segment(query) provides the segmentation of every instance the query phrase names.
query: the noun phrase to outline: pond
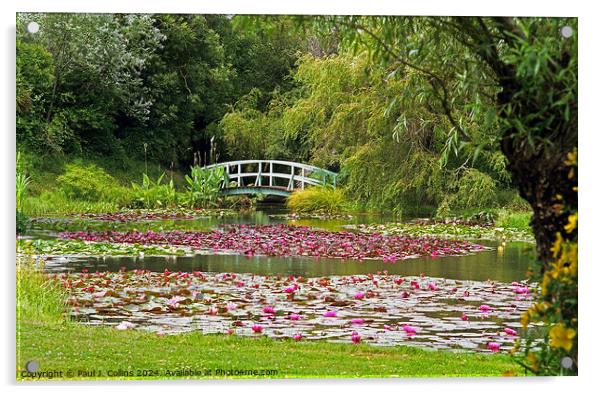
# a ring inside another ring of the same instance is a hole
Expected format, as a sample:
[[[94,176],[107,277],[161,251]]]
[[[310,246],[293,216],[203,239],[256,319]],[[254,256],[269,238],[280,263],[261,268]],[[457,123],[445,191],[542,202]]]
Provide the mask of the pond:
[[[520,281],[526,279],[526,273],[534,257],[534,245],[526,242],[498,242],[482,240],[476,242],[489,248],[481,252],[462,256],[434,257],[421,257],[390,263],[379,260],[346,260],[322,258],[298,257],[249,256],[226,254],[197,254],[189,256],[146,256],[62,257],[50,259],[46,267],[50,272],[60,272],[67,271],[78,272],[85,268],[91,271],[117,271],[124,268],[128,270],[139,269],[162,272],[167,268],[171,271],[184,271],[253,273],[260,275],[302,275],[307,277],[337,275],[373,274],[386,270],[392,274],[410,276],[416,276],[422,274],[429,276],[462,280],[491,280],[505,282]],[[80,226],[101,230],[109,229],[123,231],[135,229],[143,231],[149,228],[208,230],[217,226],[227,224],[265,224],[283,223],[313,227],[333,231],[340,230],[348,224],[381,223],[396,221],[392,216],[360,215],[347,219],[315,219],[289,220],[280,216],[285,210],[271,208],[266,210],[249,212],[232,217],[209,217],[196,220],[167,220],[149,223],[113,223],[86,221],[79,222]],[[49,238],[57,236],[56,231],[34,229],[28,235]],[[75,227],[67,227],[72,230],[80,229],[75,222]]]
[[[437,348],[488,351],[510,350],[521,330],[519,315],[531,305],[533,287],[526,282],[526,274],[534,255],[534,244],[522,242],[475,241],[486,248],[474,253],[441,257],[424,256],[395,261],[249,255],[216,253],[175,256],[54,256],[47,260],[45,269],[71,288],[72,317],[87,324],[109,324],[121,329],[136,328],[164,335],[196,330],[208,333],[225,333],[241,335],[267,335],[274,338],[317,339],[338,342],[362,341],[376,345],[410,344]],[[340,232],[348,224],[381,223],[392,222],[394,218],[383,216],[357,216],[353,218],[297,220],[281,216],[285,212],[270,209],[226,217],[127,223],[109,223],[93,220],[55,220],[51,226],[46,223],[32,230],[28,236],[48,238],[57,237],[60,231],[84,229],[93,231],[200,230],[208,231],[222,225],[265,225],[282,223]]]

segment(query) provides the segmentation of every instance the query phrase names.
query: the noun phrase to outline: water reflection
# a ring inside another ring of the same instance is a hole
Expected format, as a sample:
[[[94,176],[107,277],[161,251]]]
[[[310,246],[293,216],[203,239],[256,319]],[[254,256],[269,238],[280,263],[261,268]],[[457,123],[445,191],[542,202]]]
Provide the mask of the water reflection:
[[[189,272],[193,271],[251,273],[262,275],[301,275],[307,277],[377,273],[386,270],[393,275],[416,276],[422,274],[429,276],[462,280],[485,280],[489,279],[502,282],[520,281],[526,278],[526,272],[533,257],[533,246],[526,243],[507,243],[502,253],[490,242],[485,244],[492,248],[473,255],[436,258],[426,257],[406,260],[395,263],[385,263],[381,261],[320,259],[296,257],[283,258],[262,256],[220,255],[169,256],[151,257],[86,257],[52,260],[47,263],[47,270],[53,272],[69,271],[78,272],[85,268],[91,271],[117,271],[123,268],[127,270],[144,269],[159,273],[165,270]]]

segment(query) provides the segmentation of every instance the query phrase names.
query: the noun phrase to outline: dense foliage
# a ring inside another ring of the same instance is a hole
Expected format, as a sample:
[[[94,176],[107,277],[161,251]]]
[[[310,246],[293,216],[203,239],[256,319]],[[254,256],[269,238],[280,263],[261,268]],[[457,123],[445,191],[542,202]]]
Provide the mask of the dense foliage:
[[[95,166],[62,166],[56,173],[57,190],[44,190],[25,204],[18,195],[19,208],[39,213],[60,200],[76,212],[110,211],[124,205],[151,207],[177,206],[200,207],[215,205],[217,184],[228,181],[224,176],[203,172],[198,166],[226,159],[280,159],[308,162],[340,173],[336,201],[349,200],[357,209],[390,210],[400,213],[427,210],[443,218],[464,210],[486,214],[489,208],[532,208],[531,224],[537,247],[542,283],[539,303],[526,317],[545,323],[547,343],[526,355],[531,372],[544,374],[577,373],[577,49],[577,37],[560,35],[561,27],[568,26],[576,32],[576,18],[447,17],[237,17],[192,15],[19,14],[17,20],[17,147],[34,157],[64,154],[67,162],[76,157],[124,162],[145,159],[144,182],[129,189],[123,202],[106,193],[103,186],[115,184],[110,175]],[[307,206],[332,207],[320,201],[326,193],[308,190],[292,197]],[[148,160],[170,170],[170,181],[149,177]],[[179,193],[173,181],[173,172],[194,166]],[[38,34],[26,33],[24,25],[32,19],[42,26]],[[559,361],[568,356],[571,366],[561,368]],[[21,178],[21,191],[27,190],[27,178]]]
[[[92,164],[82,164],[72,163],[66,165],[66,169],[64,173],[57,178],[57,182],[62,192],[70,199],[93,201],[91,202],[107,201],[125,204],[129,201],[128,190],[121,186],[117,180],[102,169]]]
[[[191,162],[195,152],[204,150],[215,131],[211,125],[222,117],[230,104],[253,88],[267,95],[280,86],[284,89],[290,84],[286,78],[294,63],[294,55],[298,42],[285,36],[268,37],[259,33],[238,32],[226,16],[176,15],[47,14],[19,14],[17,19],[17,128],[18,144],[26,149],[42,153],[97,156],[109,156],[122,160],[148,153],[149,158],[168,166]],[[34,20],[41,25],[40,33],[30,34],[25,29],[25,23]]]
[[[27,175],[21,157],[21,153],[17,151],[16,164],[16,229],[17,233],[23,232],[26,228],[28,219],[24,213],[27,190],[31,179]]]
[[[239,101],[233,111],[225,115],[220,124],[231,155],[242,158],[284,158],[313,164],[340,172],[349,196],[359,206],[371,209],[386,209],[401,212],[422,207],[436,208],[441,205],[454,210],[486,208],[507,204],[514,194],[498,192],[510,189],[510,181],[501,152],[496,151],[459,167],[442,167],[440,160],[450,125],[446,118],[430,111],[426,102],[407,107],[395,99],[409,91],[408,82],[390,75],[390,69],[371,63],[366,55],[354,56],[346,52],[339,55],[320,58],[309,55],[299,58],[297,71],[294,75],[298,88],[287,93],[275,96],[265,112],[258,109],[256,95],[252,92]]]

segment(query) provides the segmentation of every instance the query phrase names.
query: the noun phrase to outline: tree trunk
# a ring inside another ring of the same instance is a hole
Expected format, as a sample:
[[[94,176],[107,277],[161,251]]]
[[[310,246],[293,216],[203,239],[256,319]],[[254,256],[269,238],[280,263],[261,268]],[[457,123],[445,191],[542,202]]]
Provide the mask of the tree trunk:
[[[564,239],[572,239],[577,233],[567,234],[564,227],[567,222],[567,214],[563,206],[577,207],[577,174],[569,175],[570,169],[565,163],[569,155],[577,146],[578,137],[577,126],[577,101],[570,112],[575,115],[565,121],[562,113],[550,113],[546,114],[560,120],[553,123],[545,130],[538,129],[536,123],[529,131],[532,144],[524,134],[515,129],[506,130],[501,142],[501,149],[508,160],[508,168],[521,197],[531,205],[533,212],[531,224],[536,240],[538,257],[544,271],[553,259],[551,249],[556,238],[556,233],[560,233]],[[506,85],[498,97],[502,105],[512,102],[515,108],[519,108],[523,111],[509,115],[516,119],[527,119],[527,115],[534,112],[533,103],[514,101],[514,94],[517,84],[512,82]]]
[[[528,146],[524,141],[512,139],[512,129],[502,141],[502,150],[509,162],[509,169],[521,196],[531,205],[534,214],[531,223],[537,245],[537,253],[544,270],[553,259],[551,249],[556,237],[556,233],[560,232],[565,239],[573,238],[567,234],[564,227],[567,222],[567,212],[562,209],[562,205],[577,206],[577,178],[576,174],[569,180],[569,168],[565,163],[568,154],[576,146],[577,130],[571,127],[566,130],[565,141],[558,141],[557,145],[547,146],[541,145],[535,149]],[[574,143],[566,143],[573,139],[574,135]]]

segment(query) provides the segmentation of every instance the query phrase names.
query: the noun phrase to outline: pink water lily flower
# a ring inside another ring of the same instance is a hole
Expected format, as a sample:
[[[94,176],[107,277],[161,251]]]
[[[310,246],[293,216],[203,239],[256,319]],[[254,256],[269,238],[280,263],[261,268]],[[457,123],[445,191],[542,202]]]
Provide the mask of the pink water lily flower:
[[[353,331],[351,335],[351,339],[354,344],[359,344],[361,340],[361,338],[359,334],[355,331]]]
[[[263,308],[263,312],[267,314],[275,314],[275,309],[271,306],[266,306]]]
[[[284,292],[290,294],[295,292],[296,290],[296,288],[292,286],[290,286],[286,288],[285,287]]]
[[[355,325],[360,325],[364,324],[365,320],[361,318],[355,318],[351,320],[351,323]]]
[[[234,329],[231,328],[227,330],[227,334],[230,335],[234,334],[235,330],[234,332]]]
[[[403,325],[402,329],[403,329],[406,334],[411,337],[412,336],[416,334],[417,330],[415,327],[408,325]]]
[[[512,336],[516,336],[518,334],[516,330],[506,327],[505,329],[504,327],[504,332],[508,335]]]
[[[365,293],[363,292],[359,292],[354,295],[354,299],[359,300],[361,300],[365,298]]]
[[[336,311],[332,310],[331,310],[324,312],[323,316],[326,317],[336,317],[337,315]]]
[[[296,341],[300,341],[303,337],[301,333],[296,333],[293,337],[294,340]]]
[[[390,330],[393,328],[389,325],[385,324],[383,326],[384,329],[389,331]]]
[[[490,351],[495,353],[500,351],[500,344],[496,342],[489,342],[487,345],[487,346]]]
[[[480,311],[485,313],[490,312],[492,308],[488,305],[485,304],[481,305],[480,304],[479,309]]]
[[[295,321],[300,320],[300,315],[296,313],[293,313],[289,314],[288,318],[291,320]]]
[[[467,315],[464,313],[462,313],[461,318],[461,320],[466,321],[469,319]]]
[[[397,255],[396,254],[392,254],[390,255],[384,255],[382,256],[383,262],[387,263],[395,263],[398,259]]]
[[[263,326],[262,326],[258,324],[254,324],[251,328],[252,328],[253,332],[257,333],[261,333],[263,330]]]
[[[525,286],[521,286],[517,287],[514,287],[513,289],[516,294],[528,294],[530,291],[529,287]]]
[[[439,289],[438,288],[434,282],[429,282],[428,286],[429,290],[435,291]]]

